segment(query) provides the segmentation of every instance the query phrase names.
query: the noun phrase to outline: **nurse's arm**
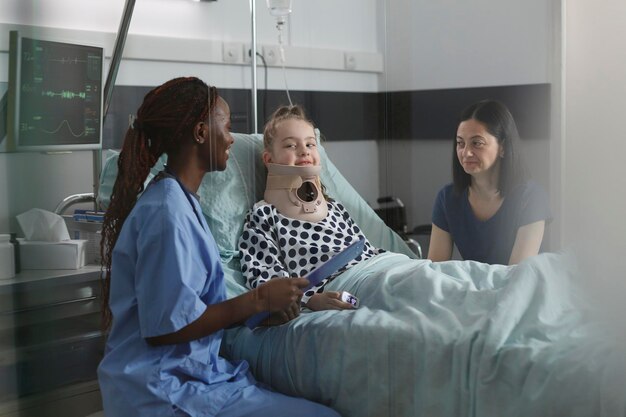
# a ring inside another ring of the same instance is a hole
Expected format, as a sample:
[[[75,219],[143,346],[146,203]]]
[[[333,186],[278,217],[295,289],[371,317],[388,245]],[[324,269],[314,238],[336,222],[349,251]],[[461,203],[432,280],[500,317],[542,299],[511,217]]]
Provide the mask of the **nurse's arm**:
[[[309,281],[304,278],[275,278],[244,294],[216,304],[208,305],[205,311],[198,319],[176,332],[145,339],[152,346],[171,344],[184,343],[204,337],[234,324],[243,322],[254,314],[266,311],[274,312],[284,310],[299,300],[303,293],[302,289],[307,287]]]
[[[428,257],[432,262],[446,261],[451,259],[453,248],[453,241],[451,235],[447,232],[433,224],[432,225],[432,229],[429,246]]]
[[[545,228],[545,221],[540,221],[525,225],[519,228],[517,232],[516,237],[508,265],[513,265],[518,263],[528,257],[533,256],[538,254],[541,246]]]

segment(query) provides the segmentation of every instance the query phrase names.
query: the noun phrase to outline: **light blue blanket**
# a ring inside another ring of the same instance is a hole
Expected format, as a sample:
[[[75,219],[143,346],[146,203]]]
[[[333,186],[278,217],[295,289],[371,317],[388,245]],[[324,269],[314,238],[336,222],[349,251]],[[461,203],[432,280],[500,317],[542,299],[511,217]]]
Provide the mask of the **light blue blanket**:
[[[363,417],[440,416],[626,416],[626,374],[622,368],[624,356],[599,335],[600,329],[587,323],[576,295],[577,284],[572,262],[563,255],[545,254],[530,259],[515,267],[493,266],[469,261],[436,263],[412,259],[400,254],[386,253],[352,268],[330,284],[328,290],[346,290],[360,297],[361,308],[351,311],[308,312],[284,326],[254,329],[238,328],[227,331],[223,344],[223,354],[232,359],[246,359],[258,379],[287,394],[305,397],[331,406],[345,416]]]

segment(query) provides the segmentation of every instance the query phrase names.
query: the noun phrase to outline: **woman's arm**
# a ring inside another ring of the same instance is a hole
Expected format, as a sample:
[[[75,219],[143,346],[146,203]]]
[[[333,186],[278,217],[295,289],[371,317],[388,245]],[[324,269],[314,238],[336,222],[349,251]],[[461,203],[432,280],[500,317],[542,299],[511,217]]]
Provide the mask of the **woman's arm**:
[[[434,262],[445,261],[450,260],[452,256],[453,246],[453,241],[450,234],[432,223],[432,229],[429,246],[428,259]]]
[[[146,338],[147,342],[153,346],[189,342],[206,336],[237,323],[242,322],[254,314],[264,311],[276,312],[285,310],[298,301],[302,294],[302,289],[308,285],[309,281],[304,278],[276,278],[244,294],[217,304],[209,305],[198,319],[176,332],[160,336]]]
[[[514,265],[531,256],[537,255],[539,252],[543,237],[545,228],[545,221],[542,220],[522,226],[518,230],[509,261],[509,265]]]

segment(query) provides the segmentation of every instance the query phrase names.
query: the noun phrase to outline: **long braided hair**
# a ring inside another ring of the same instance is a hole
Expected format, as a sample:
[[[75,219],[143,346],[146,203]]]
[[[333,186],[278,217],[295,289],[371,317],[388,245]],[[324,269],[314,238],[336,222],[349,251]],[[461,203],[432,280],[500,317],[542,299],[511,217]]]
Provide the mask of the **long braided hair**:
[[[214,108],[218,98],[217,88],[206,85],[203,81],[194,77],[180,77],[169,81],[149,92],[145,97],[137,112],[137,117],[127,131],[118,161],[118,173],[113,188],[109,204],[104,217],[100,252],[102,261],[102,327],[105,332],[109,330],[112,322],[112,316],[109,305],[112,253],[123,225],[137,201],[138,196],[144,189],[144,183],[150,171],[161,155],[165,153],[169,156],[177,154],[185,138],[192,134],[194,126],[199,122],[206,120]]]

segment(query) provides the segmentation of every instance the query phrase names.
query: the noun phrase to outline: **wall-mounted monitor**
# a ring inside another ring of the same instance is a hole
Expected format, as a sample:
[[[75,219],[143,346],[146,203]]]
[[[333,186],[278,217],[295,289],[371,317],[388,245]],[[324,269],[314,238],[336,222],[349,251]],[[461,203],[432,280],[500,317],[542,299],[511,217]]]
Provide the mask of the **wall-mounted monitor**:
[[[10,32],[9,77],[9,109],[8,113],[9,139],[17,151],[54,151],[100,149],[102,140],[103,98],[102,80],[104,55],[102,47],[75,44],[31,36],[15,31]]]

